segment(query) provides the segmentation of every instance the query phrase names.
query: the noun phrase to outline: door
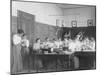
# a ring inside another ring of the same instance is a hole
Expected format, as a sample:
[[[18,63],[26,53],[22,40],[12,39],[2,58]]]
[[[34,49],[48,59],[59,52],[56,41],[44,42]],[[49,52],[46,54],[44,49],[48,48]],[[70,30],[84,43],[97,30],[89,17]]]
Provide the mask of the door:
[[[27,36],[27,38],[30,42],[31,45],[32,43],[33,38],[32,40],[34,33],[34,28],[35,20],[35,16],[31,14],[21,11],[18,10],[18,17],[17,22],[18,20],[18,27],[17,25],[18,29],[23,29],[25,33]]]

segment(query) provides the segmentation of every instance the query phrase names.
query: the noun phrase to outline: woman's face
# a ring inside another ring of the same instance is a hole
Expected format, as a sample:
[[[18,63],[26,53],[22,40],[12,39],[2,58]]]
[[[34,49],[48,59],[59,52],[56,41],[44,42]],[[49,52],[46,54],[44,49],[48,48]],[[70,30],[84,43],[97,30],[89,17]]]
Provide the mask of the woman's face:
[[[68,38],[64,38],[64,41],[68,41]]]
[[[91,41],[95,41],[94,38],[91,38]]]
[[[49,41],[49,38],[46,40]]]
[[[26,36],[23,36],[23,39],[26,39]]]
[[[61,41],[61,38],[59,38],[59,41]]]
[[[23,33],[19,34],[20,36],[21,38],[23,35]]]
[[[40,43],[40,39],[36,42]]]
[[[76,40],[80,40],[80,37],[82,36],[78,35],[77,34]]]

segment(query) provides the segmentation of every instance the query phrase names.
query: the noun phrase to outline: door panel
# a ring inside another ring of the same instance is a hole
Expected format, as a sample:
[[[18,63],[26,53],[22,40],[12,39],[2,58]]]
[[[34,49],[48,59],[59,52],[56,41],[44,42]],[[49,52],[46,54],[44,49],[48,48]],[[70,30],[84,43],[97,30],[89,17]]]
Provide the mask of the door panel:
[[[35,20],[35,16],[31,14],[21,11],[18,10],[18,27],[17,25],[18,29],[23,29],[25,33],[26,34],[28,39],[30,42],[31,45],[32,43],[32,35],[34,32],[34,28]]]

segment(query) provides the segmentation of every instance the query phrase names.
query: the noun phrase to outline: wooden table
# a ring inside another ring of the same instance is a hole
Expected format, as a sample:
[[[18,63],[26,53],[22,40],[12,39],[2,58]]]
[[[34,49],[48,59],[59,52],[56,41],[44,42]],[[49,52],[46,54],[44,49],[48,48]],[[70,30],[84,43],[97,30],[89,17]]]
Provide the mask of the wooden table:
[[[92,67],[96,65],[94,65],[96,57],[96,52],[83,52],[79,51],[81,52],[76,52],[73,54],[50,54],[52,53],[46,54],[33,54],[32,57],[37,58],[39,58],[43,63],[44,68],[46,66],[47,68],[49,63],[51,63],[51,65],[54,65],[52,63],[55,62],[55,66],[53,67],[56,68],[52,71],[59,71],[58,68],[59,70],[58,66],[59,68],[58,64],[59,65],[58,61],[59,61],[63,64],[60,65],[64,65],[62,62],[68,63],[65,69],[66,70],[70,70],[68,69],[73,70],[74,70],[74,66],[72,67],[71,67],[74,63],[75,62],[70,61],[74,59],[74,57],[78,57],[79,59],[79,69],[92,69]],[[39,71],[38,67],[37,69],[37,73]],[[45,70],[50,69],[48,68]]]
[[[54,71],[58,71],[59,68],[57,67],[61,66],[67,67],[65,68],[66,70],[70,68],[70,63],[71,65],[70,60],[70,55],[60,54],[36,54],[32,55],[36,60],[37,58],[41,60],[43,64],[44,69],[45,68],[50,69],[49,66],[51,62],[51,66],[54,65],[52,68],[55,68]],[[66,64],[66,66],[64,66],[64,64],[62,63],[67,62],[69,64]],[[38,67],[37,70],[39,70]],[[52,63],[53,63],[53,64],[52,65]],[[60,63],[62,64],[59,64]]]
[[[96,52],[94,51],[78,51],[80,52],[75,52],[74,55],[79,58],[79,63],[80,69],[95,69],[96,67],[96,63],[95,65],[96,59]]]

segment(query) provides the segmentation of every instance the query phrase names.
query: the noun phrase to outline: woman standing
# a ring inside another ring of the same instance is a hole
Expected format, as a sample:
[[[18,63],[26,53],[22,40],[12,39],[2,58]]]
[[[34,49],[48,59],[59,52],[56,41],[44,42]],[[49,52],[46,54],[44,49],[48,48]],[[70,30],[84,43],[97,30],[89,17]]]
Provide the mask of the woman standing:
[[[13,59],[12,58],[13,62],[12,69],[11,70],[12,74],[16,74],[17,72],[21,72],[22,68],[22,63],[21,50],[21,39],[24,33],[23,30],[19,29],[17,34],[13,35],[13,57],[12,55]]]
[[[23,65],[23,69],[25,70],[29,70],[29,40],[28,40],[26,35],[24,34],[22,38],[22,41],[21,46],[22,44],[21,52]]]

